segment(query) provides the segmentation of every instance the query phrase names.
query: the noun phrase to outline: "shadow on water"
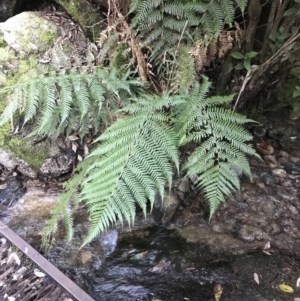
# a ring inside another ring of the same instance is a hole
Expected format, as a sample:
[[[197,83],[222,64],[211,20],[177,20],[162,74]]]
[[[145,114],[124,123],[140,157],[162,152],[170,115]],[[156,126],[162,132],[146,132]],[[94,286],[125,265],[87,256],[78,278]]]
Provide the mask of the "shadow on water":
[[[177,301],[181,300],[194,301],[198,300],[209,301],[215,300],[213,291],[216,284],[220,284],[224,290],[220,301],[242,301],[293,300],[293,297],[300,297],[300,291],[290,294],[282,292],[278,289],[278,284],[285,283],[295,287],[297,279],[300,275],[300,265],[295,258],[288,256],[274,253],[270,256],[265,254],[261,251],[256,251],[245,255],[233,256],[224,256],[220,254],[212,254],[206,246],[202,245],[188,244],[174,232],[158,227],[153,227],[146,230],[120,234],[116,243],[116,230],[109,231],[104,240],[108,249],[105,259],[100,259],[95,251],[91,249],[94,255],[91,262],[87,265],[80,266],[78,261],[73,265],[66,259],[73,255],[62,251],[58,252],[56,247],[47,256],[53,261],[91,295],[95,300],[106,301],[129,300],[127,301],[148,300]],[[258,274],[260,285],[254,281],[254,273]],[[108,245],[112,239],[112,247]],[[56,262],[59,255],[60,261]]]

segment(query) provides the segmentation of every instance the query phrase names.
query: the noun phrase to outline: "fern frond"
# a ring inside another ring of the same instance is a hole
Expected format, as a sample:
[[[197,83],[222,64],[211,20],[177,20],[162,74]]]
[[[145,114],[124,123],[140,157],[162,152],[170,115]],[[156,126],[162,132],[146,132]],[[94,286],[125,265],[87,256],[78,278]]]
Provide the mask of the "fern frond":
[[[43,90],[41,83],[35,82],[31,82],[29,85],[27,99],[28,99],[24,110],[24,123],[26,123],[30,120],[36,115],[39,101],[40,97],[41,99],[41,94]],[[23,89],[23,91],[26,91],[26,89]],[[12,116],[13,114],[15,112],[12,112]]]
[[[248,3],[248,0],[235,0],[236,3],[239,8],[240,8],[242,12],[243,14],[245,10]]]
[[[101,144],[88,157],[94,161],[87,171],[88,176],[84,180],[82,184],[82,190],[80,194],[81,199],[88,207],[90,214],[90,229],[84,244],[86,244],[102,231],[104,231],[111,223],[115,223],[117,219],[123,216],[128,223],[132,225],[135,215],[135,204],[137,203],[143,210],[146,215],[146,207],[147,199],[153,206],[155,191],[158,190],[163,196],[165,178],[171,184],[173,172],[172,160],[179,169],[179,164],[177,148],[177,135],[174,133],[173,128],[168,126],[166,122],[153,118],[153,108],[149,111],[143,110],[139,113],[119,119],[100,136],[98,140]],[[167,103],[165,98],[161,103]],[[124,107],[125,111],[131,110]]]
[[[58,82],[58,84],[60,88],[59,94],[59,98],[61,110],[61,118],[60,125],[62,125],[66,121],[69,116],[71,110],[72,102],[73,104],[72,92],[72,88],[71,84],[69,80],[60,79]]]
[[[219,0],[220,7],[222,11],[224,17],[225,23],[229,25],[230,26],[232,26],[232,24],[234,17],[235,10],[234,5],[234,3],[230,1],[226,0]]]
[[[24,111],[24,119],[25,123],[34,120],[36,124],[36,129],[30,135],[40,134],[50,135],[54,133],[58,135],[66,130],[69,134],[74,129],[80,129],[80,137],[89,131],[91,118],[94,125],[99,124],[102,118],[108,119],[107,115],[114,114],[108,110],[116,110],[127,103],[132,92],[131,89],[133,85],[140,86],[139,80],[127,80],[130,75],[128,72],[119,76],[113,67],[110,73],[100,68],[93,73],[85,73],[79,74],[75,73],[47,76],[39,78],[34,78],[22,83],[0,89],[0,94],[4,95],[8,95],[8,104],[0,118],[0,124],[4,124],[11,119],[17,110]],[[102,105],[106,99],[111,104],[104,109]]]
[[[247,175],[251,176],[250,168],[246,156],[247,154],[257,156],[255,150],[246,143],[252,140],[252,135],[241,126],[252,121],[245,117],[232,111],[218,107],[219,105],[231,100],[233,96],[225,97],[217,96],[209,98],[205,98],[208,91],[209,85],[208,79],[204,78],[201,88],[196,84],[187,97],[188,106],[182,105],[177,112],[181,119],[176,126],[180,136],[180,144],[183,145],[192,141],[200,144],[192,153],[183,167],[189,177],[198,173],[197,186],[203,191],[204,195],[210,206],[210,218],[223,200],[225,195],[230,195],[232,191],[239,189],[239,179],[235,170],[239,169]]]

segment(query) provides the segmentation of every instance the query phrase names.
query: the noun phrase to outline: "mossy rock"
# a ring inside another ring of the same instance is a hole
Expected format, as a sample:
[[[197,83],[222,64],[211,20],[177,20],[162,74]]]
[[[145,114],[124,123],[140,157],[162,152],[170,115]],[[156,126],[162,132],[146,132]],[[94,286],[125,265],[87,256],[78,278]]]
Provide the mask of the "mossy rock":
[[[64,41],[59,45],[54,42],[59,39],[61,32],[60,28],[52,22],[33,12],[25,12],[15,16],[3,23],[0,23],[0,88],[13,85],[43,73],[55,70],[61,67],[65,67],[65,62],[69,59],[70,55],[76,51],[82,51],[86,46],[86,39],[83,34],[77,35],[75,41]],[[34,144],[34,138],[24,139],[23,135],[13,134],[14,130],[11,124],[7,123],[0,127],[0,149],[8,153],[11,158],[19,159],[25,161],[35,170],[39,170],[45,160],[51,156],[50,144],[45,141],[38,144]],[[48,53],[53,54],[49,63],[43,65],[38,62]],[[0,114],[2,113],[7,104],[6,99],[2,97],[0,101]],[[20,116],[15,116],[14,124]],[[83,45],[81,49],[78,45]]]
[[[82,28],[89,38],[94,42],[98,36],[101,29],[101,22],[104,18],[104,15],[100,12],[98,8],[96,8],[84,0],[55,0],[58,4],[62,6]]]

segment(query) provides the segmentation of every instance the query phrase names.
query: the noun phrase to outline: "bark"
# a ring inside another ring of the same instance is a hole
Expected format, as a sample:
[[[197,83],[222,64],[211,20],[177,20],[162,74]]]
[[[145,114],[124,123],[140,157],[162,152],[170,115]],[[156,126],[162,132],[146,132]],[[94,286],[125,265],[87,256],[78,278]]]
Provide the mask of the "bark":
[[[245,89],[242,94],[237,107],[240,108],[249,100],[257,96],[262,90],[268,81],[270,72],[274,67],[275,65],[279,65],[281,61],[284,57],[288,57],[290,52],[292,51],[295,44],[300,38],[300,33],[297,33],[284,43],[282,47],[269,59],[257,68],[253,73]]]
[[[253,47],[255,34],[257,25],[259,21],[262,8],[260,2],[260,0],[250,0],[248,11],[249,21],[249,23],[246,30],[246,39],[245,37],[246,42],[245,49],[245,53],[252,51]]]
[[[280,0],[274,0],[271,7],[269,17],[268,19],[268,23],[264,37],[264,39],[260,55],[261,57],[261,61],[264,61],[266,54],[269,42],[269,37],[270,33],[272,30],[277,7],[278,7],[279,1]]]
[[[278,29],[283,17],[284,12],[285,12],[287,7],[290,2],[290,0],[280,0],[279,3],[276,14],[275,18],[271,32],[272,33],[276,32]]]

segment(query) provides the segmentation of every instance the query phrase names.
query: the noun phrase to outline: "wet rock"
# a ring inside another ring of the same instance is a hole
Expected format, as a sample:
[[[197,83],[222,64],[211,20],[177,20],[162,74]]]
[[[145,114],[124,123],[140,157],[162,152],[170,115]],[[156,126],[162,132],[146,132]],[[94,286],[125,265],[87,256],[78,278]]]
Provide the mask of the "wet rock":
[[[283,178],[286,177],[286,171],[283,169],[276,168],[278,169],[273,169],[272,171],[273,175],[279,177],[279,178]]]
[[[292,162],[288,163],[285,165],[285,169],[288,173],[296,175],[300,174],[300,164],[299,162],[295,163],[290,163]]]
[[[117,244],[118,236],[118,232],[115,230],[110,230],[100,236],[99,240],[102,247],[104,251],[106,256],[107,256],[112,253],[115,249]]]
[[[155,197],[155,208],[158,210],[153,211],[153,214],[164,223],[166,223],[170,221],[174,214],[177,210],[180,204],[180,201],[178,197],[173,191],[170,192],[165,190],[163,202],[158,192]]]
[[[48,158],[42,165],[40,169],[40,171],[43,175],[53,177],[58,177],[71,171],[73,166],[74,158],[75,160],[75,155],[71,153],[67,153],[69,154],[63,154],[57,157],[53,158]]]
[[[212,253],[234,254],[234,255],[247,253],[246,252],[255,246],[255,244],[251,245],[251,241],[246,244],[240,240],[232,237],[231,235],[223,233],[217,233],[213,232],[210,228],[203,226],[197,226],[199,227],[192,226],[182,228],[177,228],[178,234],[188,242],[193,243],[202,243],[209,246]]]
[[[261,229],[251,225],[243,225],[239,231],[238,232],[238,236],[239,238],[249,242],[256,240],[259,240],[267,238],[267,236],[265,232]]]
[[[183,178],[182,180],[181,178],[180,184],[179,182],[178,188],[181,192],[185,193],[186,192],[190,192],[189,179],[187,178]]]
[[[19,158],[15,157],[2,149],[0,149],[0,164],[1,164],[6,167],[9,171],[17,170],[18,171],[24,175],[31,178],[36,178],[37,174],[36,170],[34,170],[30,164]]]
[[[263,183],[269,186],[273,185],[275,183],[275,179],[272,176],[265,172],[263,172],[260,176],[261,179]]]
[[[300,252],[300,240],[291,237],[286,233],[282,233],[274,237],[271,243],[271,247],[274,247],[278,249],[283,252],[286,252],[290,254],[299,254]]]
[[[1,206],[4,205],[6,206],[4,207],[9,207],[13,205],[24,195],[26,191],[26,187],[23,183],[19,182],[12,182],[12,183],[8,185],[5,189],[0,189],[0,202]]]

